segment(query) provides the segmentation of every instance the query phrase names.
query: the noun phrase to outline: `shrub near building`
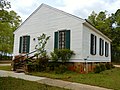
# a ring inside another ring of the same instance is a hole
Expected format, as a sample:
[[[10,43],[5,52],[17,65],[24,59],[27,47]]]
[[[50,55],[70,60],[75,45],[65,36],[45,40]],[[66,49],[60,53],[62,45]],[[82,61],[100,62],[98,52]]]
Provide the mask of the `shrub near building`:
[[[94,69],[94,73],[100,73],[101,71],[108,70],[114,68],[113,64],[111,63],[100,63],[96,65]]]

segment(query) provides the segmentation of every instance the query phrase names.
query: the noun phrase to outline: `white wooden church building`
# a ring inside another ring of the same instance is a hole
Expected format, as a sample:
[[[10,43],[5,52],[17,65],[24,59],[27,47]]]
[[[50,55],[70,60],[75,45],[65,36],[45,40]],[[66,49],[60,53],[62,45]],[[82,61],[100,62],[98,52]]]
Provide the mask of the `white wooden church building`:
[[[44,33],[48,36],[51,36],[47,44],[46,49],[48,53],[49,53],[55,49],[55,48],[59,48],[59,49],[63,48],[67,48],[74,51],[75,55],[71,58],[70,62],[85,62],[85,60],[86,58],[88,62],[111,62],[111,40],[106,36],[94,27],[88,22],[85,20],[78,17],[65,12],[57,9],[45,4],[41,4],[40,7],[31,14],[21,25],[14,33],[14,47],[13,54],[14,56],[22,54],[29,53],[35,50],[35,47],[38,42],[37,39],[37,37]]]

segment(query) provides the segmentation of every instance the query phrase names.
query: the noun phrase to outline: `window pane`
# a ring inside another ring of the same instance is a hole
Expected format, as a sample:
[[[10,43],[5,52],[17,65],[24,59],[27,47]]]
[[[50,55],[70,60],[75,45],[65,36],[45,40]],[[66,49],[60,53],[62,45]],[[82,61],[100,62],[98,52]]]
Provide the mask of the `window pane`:
[[[26,53],[27,49],[27,36],[23,36],[23,53]]]
[[[59,47],[60,49],[64,49],[65,47],[65,31],[59,31]]]
[[[24,36],[23,35],[22,40],[21,44],[22,42],[21,49],[21,53],[29,53],[29,49],[30,41],[30,36]]]

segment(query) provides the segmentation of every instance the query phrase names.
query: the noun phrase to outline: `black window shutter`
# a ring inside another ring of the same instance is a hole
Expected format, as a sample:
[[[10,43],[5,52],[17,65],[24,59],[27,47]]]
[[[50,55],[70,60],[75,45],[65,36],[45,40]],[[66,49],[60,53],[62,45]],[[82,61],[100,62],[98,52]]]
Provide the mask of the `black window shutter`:
[[[97,37],[95,35],[95,51],[94,56],[96,53],[96,49]]]
[[[55,32],[54,35],[54,49],[58,49],[58,32]]]
[[[22,49],[21,51],[22,47],[22,37],[20,37],[19,48],[19,53],[22,53]]]
[[[104,53],[104,40],[102,40],[102,56]]]
[[[105,42],[105,55],[107,58],[107,42]]]
[[[66,30],[66,39],[65,39],[66,41],[65,46],[66,44],[66,49],[70,49],[70,30]]]
[[[109,55],[109,44],[107,42],[107,58]]]
[[[27,46],[26,53],[29,53],[30,43],[30,36],[27,36]]]
[[[101,45],[102,41],[101,43],[101,37],[99,40],[99,55],[101,55]]]

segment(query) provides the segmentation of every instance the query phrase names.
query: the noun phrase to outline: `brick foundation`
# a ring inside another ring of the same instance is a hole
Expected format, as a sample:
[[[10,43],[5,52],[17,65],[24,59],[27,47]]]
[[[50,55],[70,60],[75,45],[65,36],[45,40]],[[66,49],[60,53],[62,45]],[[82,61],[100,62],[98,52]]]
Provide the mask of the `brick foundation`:
[[[68,65],[68,69],[72,71],[73,71],[84,74],[84,73],[93,72],[93,71],[95,67],[96,63],[91,63],[93,62],[89,63],[84,63],[80,62],[76,62],[74,63],[69,63]]]

